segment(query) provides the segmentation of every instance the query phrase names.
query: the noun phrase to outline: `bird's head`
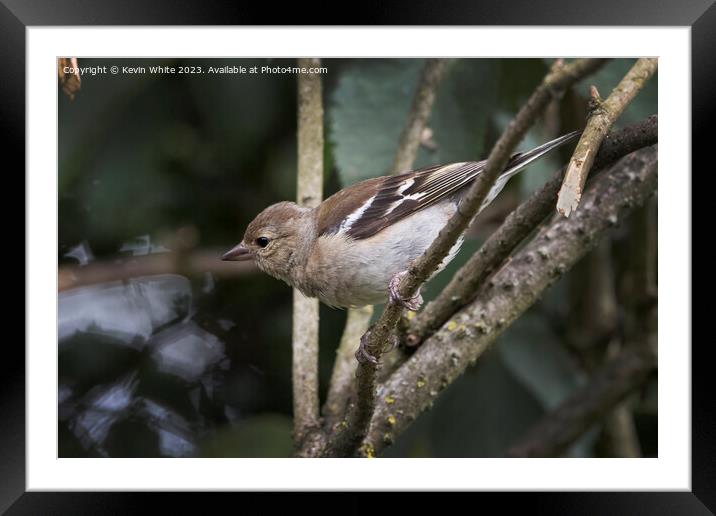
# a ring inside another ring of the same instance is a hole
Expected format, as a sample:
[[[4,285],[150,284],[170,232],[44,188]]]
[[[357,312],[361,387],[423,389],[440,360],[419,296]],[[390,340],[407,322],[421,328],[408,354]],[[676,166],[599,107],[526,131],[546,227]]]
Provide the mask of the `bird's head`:
[[[287,281],[291,278],[291,270],[303,254],[305,241],[310,240],[309,232],[311,227],[307,216],[311,210],[299,206],[292,202],[281,202],[268,207],[256,216],[252,222],[248,225],[242,240],[239,244],[223,255],[222,260],[233,261],[254,260],[260,269],[274,277]]]

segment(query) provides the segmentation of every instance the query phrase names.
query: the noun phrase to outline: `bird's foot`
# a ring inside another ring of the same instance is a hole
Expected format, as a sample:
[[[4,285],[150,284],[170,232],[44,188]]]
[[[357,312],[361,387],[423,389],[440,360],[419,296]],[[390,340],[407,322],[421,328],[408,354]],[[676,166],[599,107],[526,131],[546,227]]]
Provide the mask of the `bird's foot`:
[[[370,331],[368,331],[361,337],[359,347],[355,354],[355,358],[362,364],[369,362],[376,365],[378,364],[378,359],[366,350],[366,345],[369,337]]]
[[[379,363],[378,358],[371,354],[366,348],[371,331],[369,330],[361,337],[359,347],[355,354],[356,359],[361,363],[369,362],[375,365]],[[381,350],[383,354],[391,351],[398,345],[398,338],[396,335],[392,335],[388,344],[385,349]]]
[[[389,285],[389,297],[390,301],[404,307],[405,308],[412,311],[417,311],[423,303],[423,299],[419,291],[412,297],[405,299],[401,297],[398,288],[400,282],[403,277],[408,274],[408,271],[403,271],[395,274],[391,279]]]

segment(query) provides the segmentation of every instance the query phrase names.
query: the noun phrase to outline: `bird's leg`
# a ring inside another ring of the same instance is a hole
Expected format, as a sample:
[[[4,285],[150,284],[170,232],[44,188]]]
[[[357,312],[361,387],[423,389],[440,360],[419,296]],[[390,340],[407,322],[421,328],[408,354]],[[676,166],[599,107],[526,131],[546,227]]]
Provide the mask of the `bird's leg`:
[[[371,330],[369,329],[361,338],[359,347],[355,354],[356,359],[361,363],[370,362],[377,365],[379,363],[377,358],[370,353],[366,348],[366,347]],[[381,353],[386,353],[391,351],[398,345],[398,337],[392,333],[388,346]]]
[[[359,347],[355,354],[355,358],[357,359],[359,363],[364,363],[369,362],[374,364],[378,364],[378,359],[368,352],[366,346],[370,333],[370,329],[361,337]]]
[[[417,311],[423,303],[423,300],[419,288],[415,295],[407,299],[403,299],[400,295],[398,288],[400,282],[403,277],[408,274],[408,271],[403,271],[395,274],[391,279],[389,285],[389,297],[390,301],[404,307],[405,308],[412,311]]]

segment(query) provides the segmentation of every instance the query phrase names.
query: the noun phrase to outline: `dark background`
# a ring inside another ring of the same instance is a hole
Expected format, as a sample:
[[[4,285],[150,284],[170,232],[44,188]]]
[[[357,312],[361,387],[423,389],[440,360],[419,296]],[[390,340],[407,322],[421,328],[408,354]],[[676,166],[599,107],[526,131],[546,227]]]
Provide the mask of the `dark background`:
[[[716,10],[711,0],[616,3],[549,0],[535,10],[533,2],[514,0],[493,4],[458,1],[436,5],[428,0],[391,3],[392,10],[381,2],[376,10],[371,2],[351,14],[351,24],[445,24],[513,25],[550,24],[565,25],[604,24],[617,26],[650,25],[692,26],[691,66],[693,115],[692,124],[694,170],[707,169],[712,161],[710,127],[716,113],[713,93],[716,71],[712,57],[716,34]],[[304,5],[286,5],[281,11],[268,4],[236,4],[202,1],[160,2],[132,1],[121,4],[78,0],[41,1],[5,0],[0,8],[0,23],[6,45],[0,46],[6,73],[17,80],[1,82],[0,108],[9,131],[6,135],[7,157],[13,159],[21,169],[25,158],[25,79],[25,29],[30,25],[197,24],[298,23],[317,24],[316,12],[306,10]],[[693,492],[529,493],[479,493],[482,502],[487,496],[504,507],[563,514],[601,514],[605,512],[635,514],[712,514],[705,506],[715,506],[713,479],[716,452],[714,435],[709,346],[693,346]],[[4,484],[1,503],[5,508],[18,498],[10,514],[82,514],[111,513],[123,510],[140,511],[160,498],[165,507],[172,503],[185,509],[197,497],[179,493],[158,494],[86,493],[25,493],[24,389],[25,385],[24,348],[15,346],[7,348],[3,365],[2,403],[4,418],[0,453]],[[319,23],[346,23],[344,5],[323,3]],[[355,492],[344,506],[356,514],[368,503],[374,508],[375,497]],[[259,497],[240,493],[224,496],[223,500],[245,507]],[[708,188],[695,189],[694,204],[699,206],[698,197],[708,196]],[[24,191],[24,180],[21,174],[15,174],[17,191]],[[307,494],[296,494],[290,498],[306,503]],[[704,225],[704,218],[694,218],[694,223]],[[16,214],[12,203],[7,203],[7,210]],[[475,493],[462,495],[473,501]],[[326,501],[326,493],[320,493],[320,501]],[[265,499],[260,499],[262,511],[266,506]],[[215,504],[217,494],[209,494]],[[703,258],[707,253],[694,254]]]
[[[291,452],[291,382],[290,365],[291,297],[289,287],[249,267],[218,261],[221,254],[239,241],[247,223],[266,205],[295,197],[296,139],[296,76],[291,74],[85,75],[73,101],[58,88],[59,160],[59,456],[288,456]],[[574,346],[572,299],[589,294],[578,287],[588,273],[578,267],[551,289],[545,297],[499,339],[496,345],[385,453],[390,456],[480,457],[499,456],[545,412],[559,403],[586,379],[588,372]],[[325,196],[357,180],[383,174],[389,168],[423,60],[379,60],[324,60],[325,152]],[[484,158],[499,132],[545,73],[552,59],[453,60],[438,94],[431,121],[435,149],[421,148],[415,166]],[[568,158],[570,147],[549,156],[517,178],[481,216],[456,261],[427,286],[425,297],[429,300],[509,212]],[[605,98],[634,60],[620,58],[568,94],[527,137],[520,149],[526,149],[584,125],[588,84],[595,84]],[[656,377],[643,392],[631,400],[643,455],[656,456]],[[162,60],[79,59],[79,65],[263,66],[294,66],[294,60]],[[321,385],[324,394],[346,313],[321,306]],[[597,253],[609,269],[609,281],[619,293],[627,228],[617,228]],[[622,126],[656,112],[656,76],[619,121]],[[599,456],[597,427],[569,450],[572,456]]]

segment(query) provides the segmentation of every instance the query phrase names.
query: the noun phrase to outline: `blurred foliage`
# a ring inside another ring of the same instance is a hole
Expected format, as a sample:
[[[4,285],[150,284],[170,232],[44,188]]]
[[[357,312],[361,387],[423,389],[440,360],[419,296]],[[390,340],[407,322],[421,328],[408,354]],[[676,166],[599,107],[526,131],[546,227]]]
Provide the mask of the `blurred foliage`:
[[[603,99],[607,97],[637,60],[633,59],[615,59],[610,62],[592,77],[587,78],[577,85],[578,91],[583,95],[588,95],[590,85],[595,85]],[[657,111],[658,97],[658,72],[648,81],[638,96],[627,108],[615,125],[620,128],[643,119]]]
[[[215,437],[206,443],[201,451],[201,455],[207,457],[253,457],[258,458],[281,457],[289,457],[292,453],[292,442],[291,438],[292,426],[291,419],[285,415],[274,415],[268,414],[253,417],[242,423],[235,426],[223,429],[217,433]]]
[[[408,59],[396,60],[374,60],[357,60],[343,73],[333,94],[329,118],[332,127],[331,140],[334,146],[338,170],[343,186],[386,173],[392,164],[396,145],[409,111],[423,60]],[[489,60],[458,60],[449,62],[444,79],[438,92],[431,117],[430,126],[437,136],[437,150],[431,152],[423,147],[416,158],[415,167],[481,158],[483,154],[486,132],[497,91],[498,62]]]
[[[288,286],[257,272],[217,278],[208,270],[197,275],[165,274],[82,287],[59,294],[59,456],[290,456],[291,376],[291,298]],[[246,224],[266,205],[295,196],[296,138],[296,77],[289,74],[152,75],[148,74],[82,76],[82,87],[72,102],[58,89],[59,121],[59,265],[135,260],[146,254],[177,251],[177,232],[189,228],[196,237],[190,245],[215,250],[217,258],[240,239]],[[569,274],[500,338],[498,344],[448,390],[388,451],[387,456],[502,456],[508,446],[544,413],[569,395],[585,378],[564,347],[563,321],[569,314],[564,285]],[[390,166],[423,61],[419,59],[325,59],[324,94],[326,109],[326,196],[355,181],[383,174]],[[450,61],[429,122],[437,149],[420,148],[415,166],[485,158],[491,144],[546,72],[551,59],[459,59]],[[605,97],[634,60],[616,60],[582,84],[526,136],[519,149],[529,148],[583,124],[587,87],[594,83]],[[202,59],[80,59],[80,66],[105,65],[288,66],[292,60]],[[320,365],[322,397],[326,390],[345,313],[321,306]],[[565,154],[553,153],[520,176],[503,193],[507,210],[535,189],[563,162]],[[423,290],[427,300],[435,296],[489,233],[478,223],[455,261]],[[653,78],[619,123],[629,123],[656,111],[657,80]],[[638,420],[649,453],[655,453],[655,426],[649,416]],[[569,452],[579,456],[593,454],[589,435]]]

